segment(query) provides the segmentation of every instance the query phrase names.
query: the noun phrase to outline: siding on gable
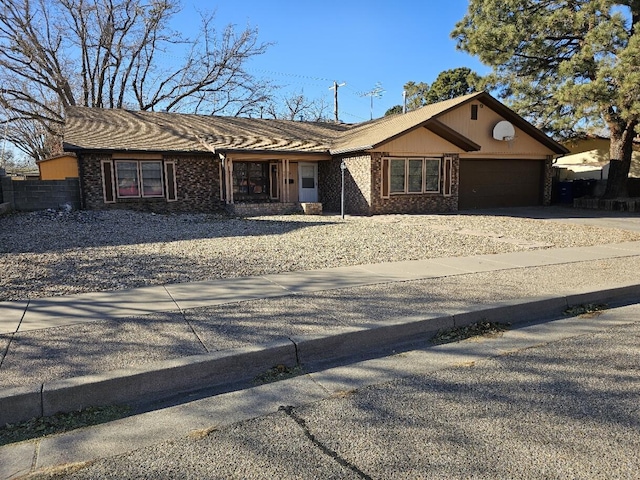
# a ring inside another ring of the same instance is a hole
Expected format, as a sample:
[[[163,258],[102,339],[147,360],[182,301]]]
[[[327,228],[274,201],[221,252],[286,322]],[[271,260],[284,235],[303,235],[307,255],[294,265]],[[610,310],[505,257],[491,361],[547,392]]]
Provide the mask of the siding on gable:
[[[463,150],[439,136],[423,127],[420,127],[385,143],[372,151],[379,152],[393,152],[394,155],[401,156],[427,156],[432,155],[441,157],[443,152],[456,153],[462,153]]]
[[[469,104],[465,104],[439,117],[438,120],[481,146],[481,150],[477,152],[468,152],[461,154],[464,158],[476,157],[481,158],[507,158],[524,159],[528,158],[545,159],[547,155],[552,155],[555,153],[516,127],[516,136],[512,142],[502,141],[493,139],[493,127],[504,118],[485,105],[478,109],[478,120],[471,120],[471,108]]]

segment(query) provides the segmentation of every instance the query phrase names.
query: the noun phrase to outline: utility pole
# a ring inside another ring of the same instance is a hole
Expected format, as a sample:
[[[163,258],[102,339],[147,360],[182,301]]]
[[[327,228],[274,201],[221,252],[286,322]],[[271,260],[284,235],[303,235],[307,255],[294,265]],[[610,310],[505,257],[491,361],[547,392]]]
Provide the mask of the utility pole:
[[[339,122],[338,107],[338,88],[346,85],[346,83],[342,82],[344,83],[339,84],[335,81],[334,80],[333,86],[328,89],[333,90],[334,90],[334,108],[335,122],[337,123]]]

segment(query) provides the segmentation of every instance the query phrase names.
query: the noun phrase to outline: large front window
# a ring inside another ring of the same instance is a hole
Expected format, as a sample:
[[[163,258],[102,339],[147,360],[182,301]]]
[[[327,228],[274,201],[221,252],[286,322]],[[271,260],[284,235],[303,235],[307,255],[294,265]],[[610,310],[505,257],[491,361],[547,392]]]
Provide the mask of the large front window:
[[[121,198],[154,197],[163,197],[162,166],[162,161],[115,161],[116,170],[117,190],[117,196]]]
[[[237,161],[233,163],[233,186],[234,198],[239,200],[246,199],[250,199],[269,198],[269,163],[265,162],[241,162]]]
[[[393,158],[389,160],[389,185],[391,194],[420,193],[435,193],[439,192],[440,178],[440,158]]]

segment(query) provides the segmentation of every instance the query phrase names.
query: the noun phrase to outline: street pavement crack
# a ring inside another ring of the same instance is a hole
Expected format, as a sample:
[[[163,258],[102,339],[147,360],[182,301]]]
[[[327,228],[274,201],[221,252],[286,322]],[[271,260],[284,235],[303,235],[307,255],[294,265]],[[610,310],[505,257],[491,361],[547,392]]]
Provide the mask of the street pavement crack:
[[[9,350],[13,341],[15,333],[12,333],[8,335],[7,334],[8,340],[6,347],[4,351],[0,357],[0,370],[2,367],[3,363],[5,359],[8,355],[9,354]]]
[[[165,286],[163,286],[164,289],[178,309],[183,319],[198,341],[206,353],[211,353],[209,349],[200,337],[196,331],[193,326],[189,321],[185,312],[178,303]]]
[[[326,455],[330,457],[345,468],[347,468],[357,474],[360,478],[369,480],[373,479],[369,475],[361,471],[359,468],[343,458],[336,452],[331,449],[318,440],[311,432],[306,424],[305,420],[298,416],[294,411],[295,407],[291,406],[280,406],[278,411],[282,411],[297,423],[303,431],[306,437]]]
[[[295,350],[296,364],[297,366],[301,366],[301,364],[299,356],[298,346],[296,342],[290,337],[287,337],[289,341],[291,341],[293,345]]]
[[[10,348],[15,338],[15,336],[18,332],[23,321],[30,303],[30,300],[27,300],[27,305],[26,305],[19,322],[14,332],[10,333],[8,336],[8,340],[7,345],[4,352],[0,358],[0,367],[1,369],[5,359],[8,356]]]
[[[32,463],[30,468],[30,472],[32,472],[36,470],[39,458],[40,448],[41,444],[41,440],[38,439],[35,443],[34,446],[34,451],[32,459]]]

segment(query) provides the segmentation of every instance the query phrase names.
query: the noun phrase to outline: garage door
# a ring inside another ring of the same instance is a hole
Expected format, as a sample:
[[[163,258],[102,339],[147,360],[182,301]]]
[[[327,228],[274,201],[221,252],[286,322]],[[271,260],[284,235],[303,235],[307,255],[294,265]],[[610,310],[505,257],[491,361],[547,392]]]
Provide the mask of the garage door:
[[[530,160],[469,160],[461,159],[460,164],[459,204],[459,210],[469,209],[542,205],[543,185],[544,161]]]

